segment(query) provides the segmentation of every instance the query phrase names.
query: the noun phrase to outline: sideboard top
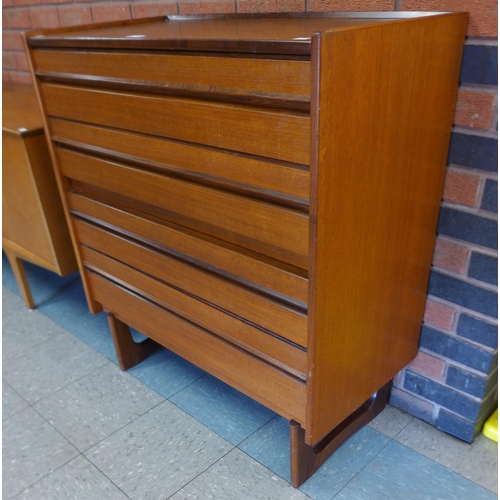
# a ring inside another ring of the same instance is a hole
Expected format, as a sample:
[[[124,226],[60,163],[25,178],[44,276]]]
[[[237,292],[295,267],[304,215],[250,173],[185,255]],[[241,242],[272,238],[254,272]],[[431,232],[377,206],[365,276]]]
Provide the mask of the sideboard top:
[[[4,84],[2,91],[2,129],[11,133],[24,136],[34,134],[43,133],[43,124],[42,117],[33,86],[26,84],[19,84],[14,86],[13,84]]]
[[[310,54],[311,40],[312,35],[317,32],[337,30],[363,25],[434,15],[441,13],[409,12],[389,12],[347,13],[336,13],[241,14],[190,16],[170,16],[81,27],[32,32],[27,34],[29,45],[45,47],[54,46],[64,47],[111,48],[139,48],[169,50],[193,50],[242,52],[280,54]]]

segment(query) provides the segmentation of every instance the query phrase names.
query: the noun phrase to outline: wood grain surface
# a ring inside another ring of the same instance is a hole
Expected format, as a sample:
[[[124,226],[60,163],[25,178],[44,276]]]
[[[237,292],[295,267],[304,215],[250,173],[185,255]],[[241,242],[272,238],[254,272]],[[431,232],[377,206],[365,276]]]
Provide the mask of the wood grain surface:
[[[319,82],[316,108],[317,154],[312,170],[311,231],[310,309],[308,390],[307,443],[313,445],[344,419],[413,359],[417,351],[445,171],[467,15],[453,14],[320,35],[315,56]]]

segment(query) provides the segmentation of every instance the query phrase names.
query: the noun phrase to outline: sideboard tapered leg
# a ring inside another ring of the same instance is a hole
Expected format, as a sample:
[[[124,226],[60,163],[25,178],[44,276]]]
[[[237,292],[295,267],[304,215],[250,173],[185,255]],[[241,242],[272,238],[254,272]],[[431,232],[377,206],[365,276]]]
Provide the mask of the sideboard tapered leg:
[[[108,321],[115,347],[120,367],[122,370],[126,370],[136,365],[145,359],[156,350],[161,347],[158,343],[149,338],[139,343],[134,341],[128,325],[117,319],[112,313],[108,313]]]
[[[35,307],[34,303],[27,278],[25,272],[23,263],[16,253],[9,249],[4,248],[5,253],[8,259],[12,269],[15,278],[21,293],[24,301],[26,305],[29,309],[33,309]]]
[[[293,487],[297,488],[313,475],[316,470],[351,436],[369,422],[383,410],[388,401],[392,380],[374,394],[360,407],[314,446],[310,446],[305,443],[305,432],[297,421],[290,421],[290,461],[291,483]]]

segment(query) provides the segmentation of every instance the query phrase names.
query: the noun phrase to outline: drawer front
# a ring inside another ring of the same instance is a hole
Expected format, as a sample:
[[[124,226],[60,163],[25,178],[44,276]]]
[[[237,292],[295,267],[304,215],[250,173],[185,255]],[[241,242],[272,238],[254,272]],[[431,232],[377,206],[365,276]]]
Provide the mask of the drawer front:
[[[212,103],[198,100],[148,96],[144,94],[95,90],[51,84],[41,84],[47,112],[50,116],[69,119],[174,139],[306,165],[310,165],[310,119],[308,114],[296,112],[284,112],[254,108],[246,106]]]
[[[136,292],[152,301],[258,356],[304,380],[306,371],[306,351],[252,326],[247,323],[154,278],[88,247],[82,245],[81,250],[83,261],[85,266]]]
[[[133,211],[129,207],[110,205],[103,200],[93,199],[73,193],[68,193],[67,198],[70,211],[95,219],[117,231],[132,234],[160,245],[177,253],[184,254],[186,258],[204,262],[209,266],[221,273],[237,277],[258,291],[297,302],[304,310],[307,306],[308,284],[307,273],[303,270],[269,259],[263,259],[261,255],[190,230],[145,214]]]
[[[93,296],[120,320],[141,332],[244,393],[262,403],[288,419],[294,419],[303,424],[305,420],[306,400],[306,390],[305,383],[213,334],[121,287],[113,284],[95,273],[87,273]]]
[[[116,235],[83,221],[75,220],[74,224],[79,242],[89,247],[156,278],[197,298],[236,316],[268,331],[303,347],[307,346],[307,315],[268,299],[224,278],[158,250],[150,248],[121,236]]]
[[[183,225],[197,229],[200,222],[205,225],[202,232],[218,235],[218,227],[223,231],[224,240],[229,235],[235,243],[303,268],[307,267],[308,253],[308,216],[299,212],[181,180],[172,178],[68,150],[59,148],[57,152],[63,175],[76,180],[164,210],[190,220],[182,220]]]
[[[299,167],[239,154],[163,139],[58,119],[53,119],[49,121],[53,138],[58,141],[62,140],[69,141],[82,148],[110,153],[139,161],[143,161],[169,169],[174,173],[202,180],[225,181],[262,190],[262,194],[273,193],[278,197],[283,195],[300,199],[307,207],[309,196],[309,170]]]
[[[311,63],[307,61],[200,56],[186,55],[137,53],[133,51],[123,52],[100,52],[48,50],[35,50],[33,54],[36,72],[93,76],[97,79],[115,79],[156,82],[167,88],[178,86],[189,87],[208,87],[213,91],[218,89],[241,92],[286,94],[310,96],[311,82]]]

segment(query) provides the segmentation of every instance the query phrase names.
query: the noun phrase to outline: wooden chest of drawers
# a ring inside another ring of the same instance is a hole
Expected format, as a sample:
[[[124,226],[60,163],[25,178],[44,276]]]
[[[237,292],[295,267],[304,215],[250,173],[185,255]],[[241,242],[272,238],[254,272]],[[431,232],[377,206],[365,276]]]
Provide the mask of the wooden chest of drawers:
[[[155,348],[156,343],[133,344],[127,324],[291,420],[292,483],[297,486],[345,439],[384,407],[391,378],[415,357],[417,350],[445,169],[466,21],[465,14],[329,14],[175,17],[33,33],[26,37],[64,202],[71,223],[91,311],[107,310],[122,369],[134,365]]]
[[[21,293],[27,307],[32,309],[35,305],[23,266],[23,261],[31,262],[63,276],[70,274],[78,269],[74,251],[60,198],[44,132],[42,117],[33,86],[24,84],[16,86],[4,84],[2,91],[3,121],[2,126],[2,176],[3,180],[2,195],[2,246],[8,258]]]

